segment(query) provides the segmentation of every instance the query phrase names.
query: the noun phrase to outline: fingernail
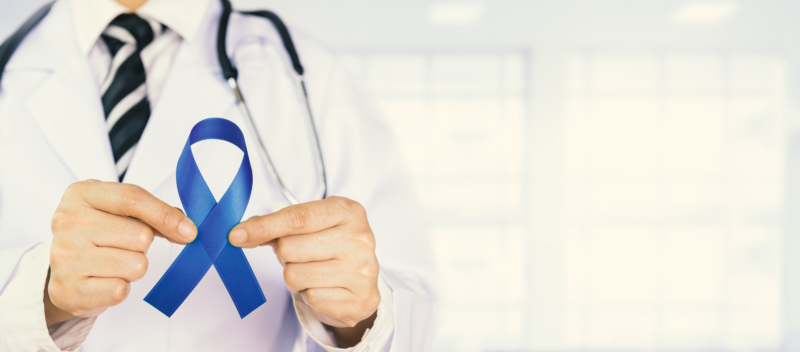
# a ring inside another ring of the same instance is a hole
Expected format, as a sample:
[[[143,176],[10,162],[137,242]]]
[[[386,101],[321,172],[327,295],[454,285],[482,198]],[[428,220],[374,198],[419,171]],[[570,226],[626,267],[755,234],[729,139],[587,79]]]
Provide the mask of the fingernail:
[[[187,220],[183,220],[179,225],[178,230],[179,234],[185,241],[189,242],[194,239],[196,234],[196,230],[194,225],[191,221]]]
[[[241,244],[245,242],[247,237],[246,232],[244,229],[240,228],[236,228],[230,232],[229,239],[232,245],[237,245]]]

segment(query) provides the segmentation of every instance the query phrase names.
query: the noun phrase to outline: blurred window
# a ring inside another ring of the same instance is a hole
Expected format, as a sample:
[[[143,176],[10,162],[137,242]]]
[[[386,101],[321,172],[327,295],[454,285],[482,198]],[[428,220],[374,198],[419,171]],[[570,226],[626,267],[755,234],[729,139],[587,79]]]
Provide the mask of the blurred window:
[[[501,53],[351,54],[346,61],[398,133],[431,229],[432,242],[442,278],[442,316],[436,351],[472,351],[531,350],[535,331],[560,331],[562,336],[546,336],[548,350],[571,351],[716,350],[778,351],[781,346],[781,234],[782,228],[784,67],[780,57],[771,55],[579,53],[566,56],[562,82],[537,82],[537,72],[529,72],[527,53]],[[545,216],[535,212],[530,200],[534,181],[532,175],[553,165],[528,165],[533,151],[526,135],[533,117],[529,111],[530,85],[563,90],[549,95],[563,100],[563,115],[546,117],[560,122],[553,139],[536,145],[553,151],[563,167],[564,183],[537,187],[563,187],[563,196],[548,214],[565,214],[555,221],[563,231],[533,236],[530,219]],[[563,252],[549,268],[533,266],[531,249]],[[560,327],[537,330],[544,320]],[[556,294],[557,301],[534,302]],[[538,288],[539,296],[533,283],[559,286]]]
[[[526,214],[530,213],[525,202],[524,127],[527,70],[525,66],[526,56],[519,53],[453,55],[452,54],[373,54],[347,55],[345,61],[354,75],[364,83],[371,98],[377,103],[399,137],[430,225],[432,242],[442,280],[442,310],[436,351],[463,351],[523,347],[528,329],[526,317],[530,309],[526,298]]]
[[[565,247],[565,348],[579,350],[780,350],[781,337],[781,244],[783,172],[782,125],[781,109],[784,92],[782,60],[774,56],[726,55],[615,55],[592,53],[572,55],[568,61],[565,123],[567,168],[567,243]]]

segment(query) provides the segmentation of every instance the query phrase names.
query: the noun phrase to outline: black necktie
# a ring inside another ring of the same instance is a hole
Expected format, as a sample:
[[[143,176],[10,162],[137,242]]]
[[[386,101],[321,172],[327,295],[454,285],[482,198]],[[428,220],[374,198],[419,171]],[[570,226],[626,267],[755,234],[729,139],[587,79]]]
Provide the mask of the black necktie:
[[[146,90],[145,71],[140,54],[143,49],[152,42],[155,36],[164,31],[165,27],[154,21],[148,21],[134,14],[122,14],[113,20],[101,36],[108,48],[112,58],[110,70],[101,88],[102,94],[102,102],[109,132],[111,146],[119,180],[122,182],[137,144],[145,128],[151,112]]]

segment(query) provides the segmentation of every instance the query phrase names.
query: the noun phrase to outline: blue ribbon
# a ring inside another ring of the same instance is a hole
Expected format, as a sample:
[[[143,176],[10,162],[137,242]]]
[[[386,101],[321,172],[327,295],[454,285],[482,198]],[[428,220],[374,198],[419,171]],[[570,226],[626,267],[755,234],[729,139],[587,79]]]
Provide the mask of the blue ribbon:
[[[243,134],[233,122],[219,118],[210,118],[201,121],[194,126],[178,161],[176,176],[179,196],[187,215],[195,224],[199,224],[197,238],[187,245],[149,293],[144,300],[167,316],[171,316],[184,301],[214,264],[241,318],[243,318],[267,301],[241,248],[231,245],[228,239],[228,232],[241,221],[251,195],[253,179],[252,172]],[[191,145],[207,139],[217,139],[232,143],[243,152],[243,158],[239,169],[234,179],[219,202],[216,201],[200,172],[191,149]]]

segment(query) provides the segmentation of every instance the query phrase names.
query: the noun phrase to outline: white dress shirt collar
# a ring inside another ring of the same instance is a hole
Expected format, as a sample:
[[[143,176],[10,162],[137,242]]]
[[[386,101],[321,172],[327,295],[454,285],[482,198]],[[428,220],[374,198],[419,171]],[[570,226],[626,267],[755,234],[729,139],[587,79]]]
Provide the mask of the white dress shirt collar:
[[[210,0],[149,0],[135,12],[138,15],[156,20],[176,32],[185,40],[192,41],[199,28]],[[87,55],[109,23],[120,14],[129,12],[127,8],[112,0],[70,0],[73,13],[78,45],[81,53]]]

